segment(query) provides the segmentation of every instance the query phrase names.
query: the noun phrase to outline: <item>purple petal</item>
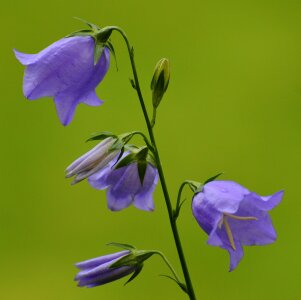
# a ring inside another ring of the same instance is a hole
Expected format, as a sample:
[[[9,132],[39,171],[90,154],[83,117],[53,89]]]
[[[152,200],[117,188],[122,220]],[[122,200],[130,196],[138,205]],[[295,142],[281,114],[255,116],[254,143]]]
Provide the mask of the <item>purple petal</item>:
[[[104,103],[103,102],[103,101],[99,99],[94,90],[92,91],[91,91],[87,94],[81,98],[79,102],[84,103],[90,106],[98,106]]]
[[[130,251],[126,250],[125,251],[121,251],[116,253],[103,256],[87,260],[82,262],[76,263],[76,267],[77,267],[82,270],[93,268],[97,266],[121,257],[125,255],[129,254]]]
[[[107,178],[112,171],[112,167],[110,162],[107,166],[100,170],[95,173],[88,178],[88,181],[91,186],[96,189],[103,190],[110,186],[108,185],[107,181]]]
[[[123,266],[123,267],[111,269],[107,270],[107,271],[96,276],[84,278],[85,279],[80,279],[78,286],[86,286],[91,287],[105,284],[119,279],[135,271],[135,267],[131,266]]]
[[[33,63],[37,60],[38,56],[39,55],[33,54],[27,54],[20,52],[15,49],[13,49],[14,52],[16,57],[19,61],[21,64],[26,66]]]
[[[229,272],[233,271],[237,266],[241,259],[243,258],[244,254],[243,248],[239,243],[235,243],[236,249],[237,250],[234,250],[230,247],[224,247],[228,252],[230,256],[230,265]]]
[[[217,181],[212,181],[208,183],[204,186],[203,192],[207,201],[217,210],[224,213],[235,213],[237,210],[241,201],[242,201],[245,195],[249,193],[247,189],[240,185],[232,181],[223,181],[215,180]]]
[[[251,216],[257,218],[257,220],[237,220],[232,218],[228,218],[229,225],[232,231],[234,238],[240,241],[244,245],[263,245],[273,243],[276,239],[276,233],[273,227],[271,219],[269,215],[266,211],[258,209],[252,198],[246,197],[241,203],[240,207],[236,214],[237,216],[246,217]]]
[[[92,37],[75,37],[73,38],[64,38],[54,43],[36,55],[36,61],[32,64],[28,65],[25,72],[23,88],[24,94],[29,99],[35,99],[46,96],[55,96],[59,93],[76,94],[75,90],[79,88],[91,73],[92,71],[90,59],[91,61],[94,51],[94,43]]]
[[[213,229],[211,233],[207,242],[209,245],[214,246],[218,246],[222,248],[227,250],[230,256],[230,271],[234,270],[242,258],[243,256],[243,250],[241,242],[237,236],[233,231],[233,229],[231,225],[230,224],[230,217],[228,220],[234,239],[234,243],[236,250],[233,249],[226,232],[224,226],[221,227],[217,226]],[[242,222],[244,221],[239,221]]]
[[[67,126],[71,121],[73,117],[77,104],[73,95],[67,95],[61,94],[57,96],[56,96],[54,100],[56,107],[57,114],[59,118],[62,125]]]
[[[137,163],[132,163],[130,165],[116,169],[109,175],[107,181],[109,182],[107,183],[111,185],[110,191],[111,189],[111,194],[115,195],[117,197],[125,198],[129,196],[133,198],[135,194],[140,190],[141,184],[140,179],[138,173]]]
[[[270,196],[260,196],[255,193],[250,193],[250,194],[246,196],[246,200],[250,201],[250,203],[252,202],[258,209],[267,211],[272,209],[280,203],[283,197],[284,193],[284,191],[280,191]]]
[[[106,195],[107,197],[108,208],[113,211],[118,211],[128,207],[133,201],[132,195],[122,196],[119,195],[118,190],[117,192],[113,190],[111,189],[113,188],[108,188]]]
[[[134,201],[134,206],[139,209],[149,211],[154,211],[153,193],[158,181],[158,173],[157,169],[148,164],[145,175],[143,183],[143,185],[140,189],[135,196]]]
[[[216,209],[205,197],[204,193],[200,192],[194,196],[192,203],[192,208],[193,214],[197,221],[201,227],[208,235],[216,228],[222,217],[222,213],[216,210]]]

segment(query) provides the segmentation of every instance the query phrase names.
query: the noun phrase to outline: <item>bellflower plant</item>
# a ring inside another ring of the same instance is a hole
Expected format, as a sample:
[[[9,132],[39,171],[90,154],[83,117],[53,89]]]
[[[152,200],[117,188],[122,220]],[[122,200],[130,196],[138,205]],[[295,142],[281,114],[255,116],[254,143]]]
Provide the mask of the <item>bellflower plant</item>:
[[[232,181],[212,181],[204,185],[203,190],[194,196],[192,202],[192,208],[193,214],[201,228],[209,235],[208,244],[214,246],[218,246],[228,251],[230,256],[230,272],[235,268],[243,256],[243,245],[249,246],[254,245],[264,245],[272,243],[276,240],[276,233],[274,229],[270,218],[268,212],[270,210],[280,203],[283,196],[283,191],[280,191],[270,196],[260,196],[255,193]]]
[[[139,250],[128,244],[110,243],[123,249],[122,251],[75,264],[80,270],[75,278],[79,286],[94,287],[108,283],[132,274],[128,282],[134,279],[140,272],[145,261],[154,254],[158,254],[167,265],[171,274],[164,277],[172,279],[191,300],[196,299],[177,223],[183,205],[182,192],[185,186],[189,186],[193,193],[192,204],[193,215],[201,227],[208,235],[208,244],[221,247],[230,253],[230,271],[234,270],[243,256],[243,246],[264,245],[274,242],[277,237],[268,212],[280,202],[283,196],[283,191],[263,197],[232,181],[215,180],[220,174],[210,178],[203,183],[186,179],[180,186],[174,206],[167,185],[154,132],[157,112],[169,85],[170,77],[170,64],[167,58],[160,59],[155,67],[150,86],[150,95],[153,111],[151,120],[144,100],[135,63],[134,50],[125,32],[117,26],[100,27],[84,20],[89,28],[73,33],[51,45],[37,54],[25,54],[15,50],[16,57],[26,67],[23,85],[24,96],[31,100],[46,96],[53,97],[61,123],[67,126],[72,119],[77,105],[81,103],[96,106],[102,103],[94,91],[109,69],[110,55],[116,56],[111,39],[113,31],[120,34],[126,44],[132,71],[131,86],[135,90],[147,128],[148,136],[138,130],[117,135],[106,131],[92,136],[88,141],[100,140],[99,144],[73,162],[66,170],[66,177],[74,177],[73,184],[86,179],[93,188],[106,191],[108,207],[111,211],[119,211],[133,204],[139,210],[154,211],[153,191],[160,180],[169,221],[180,263],[183,278],[179,277],[170,263],[160,250]],[[130,141],[135,136],[142,137],[143,145],[133,145]]]

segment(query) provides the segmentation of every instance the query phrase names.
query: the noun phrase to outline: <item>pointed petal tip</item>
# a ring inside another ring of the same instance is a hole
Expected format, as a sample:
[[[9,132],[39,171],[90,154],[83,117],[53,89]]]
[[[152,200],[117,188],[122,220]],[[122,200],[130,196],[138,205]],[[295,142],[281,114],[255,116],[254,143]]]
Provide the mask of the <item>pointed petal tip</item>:
[[[20,52],[17,49],[13,48],[13,49],[15,56],[17,59],[22,65],[26,66],[35,62],[36,58],[36,54],[28,54]]]

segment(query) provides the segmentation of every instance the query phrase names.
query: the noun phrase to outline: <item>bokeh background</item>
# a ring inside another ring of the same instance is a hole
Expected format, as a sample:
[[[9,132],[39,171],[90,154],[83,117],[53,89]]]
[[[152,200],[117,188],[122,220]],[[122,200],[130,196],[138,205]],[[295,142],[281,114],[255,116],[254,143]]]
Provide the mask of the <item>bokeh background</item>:
[[[278,235],[277,243],[268,246],[245,248],[245,256],[234,272],[228,273],[229,259],[226,251],[206,245],[206,237],[193,218],[190,209],[190,192],[185,192],[186,201],[179,220],[180,233],[197,295],[199,300],[234,299],[300,299],[301,252],[300,229],[301,222],[300,175],[301,140],[300,135],[301,88],[300,63],[301,2],[297,0],[279,0],[225,1],[221,0],[151,1],[79,0],[25,1],[16,0],[1,3],[1,82],[1,192],[0,215],[1,299],[5,300],[156,299],[188,299],[173,282],[157,275],[169,273],[166,267],[157,256],[148,261],[142,273],[135,281],[124,287],[125,279],[94,289],[77,288],[73,278],[76,272],[73,263],[115,251],[104,244],[113,241],[131,243],[142,249],[161,249],[180,272],[160,185],[155,192],[156,211],[149,213],[132,208],[116,213],[108,211],[104,192],[92,189],[86,182],[73,186],[64,177],[64,168],[93,145],[83,142],[91,133],[105,130],[119,133],[137,129],[145,131],[145,126],[135,93],[129,83],[131,71],[125,45],[117,32],[112,37],[117,55],[119,72],[113,62],[108,74],[96,91],[106,104],[98,108],[79,106],[72,124],[65,128],[59,123],[52,100],[47,98],[32,102],[27,101],[22,94],[23,68],[14,57],[12,48],[29,53],[35,53],[69,33],[82,28],[83,24],[71,17],[78,16],[101,25],[118,25],[124,29],[135,49],[137,66],[145,98],[150,109],[150,82],[154,66],[161,57],[168,57],[173,68],[169,89],[160,107],[155,131],[171,195],[175,198],[179,184],[186,179],[203,180],[222,171],[226,173],[221,178],[235,180],[259,194],[267,195],[285,188],[284,202],[271,213]]]

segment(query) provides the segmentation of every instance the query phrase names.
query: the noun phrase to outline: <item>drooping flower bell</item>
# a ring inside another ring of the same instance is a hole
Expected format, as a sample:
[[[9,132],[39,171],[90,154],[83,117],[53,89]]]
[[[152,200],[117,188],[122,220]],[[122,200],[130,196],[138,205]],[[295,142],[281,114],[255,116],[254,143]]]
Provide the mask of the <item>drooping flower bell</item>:
[[[100,190],[107,189],[107,198],[108,208],[113,211],[118,211],[128,207],[132,204],[137,208],[143,210],[150,211],[154,210],[153,192],[158,182],[158,172],[156,167],[150,162],[146,160],[144,161],[135,158],[136,154],[125,153],[121,161],[128,161],[128,163],[123,165],[118,165],[114,167],[115,162],[111,161],[106,168],[96,172],[88,178],[89,183],[95,188]],[[127,159],[132,156],[132,161]]]
[[[192,208],[193,214],[201,228],[209,235],[208,244],[214,246],[218,246],[228,251],[230,255],[230,271],[236,268],[243,255],[243,246],[260,245],[264,245],[272,243],[276,240],[276,233],[273,227],[268,211],[275,207],[282,199],[284,191],[280,191],[270,196],[260,196],[255,193],[232,181],[221,181],[212,181],[204,185],[202,191],[194,195],[192,202]]]
[[[103,79],[108,70],[110,62],[110,52],[108,48],[104,47],[101,55],[96,64],[94,59],[95,55],[95,41],[92,36],[74,36],[63,38],[52,44],[37,54],[27,54],[14,50],[17,59],[26,67],[24,76],[23,87],[23,92],[25,97],[30,100],[34,100],[43,97],[53,97],[59,119],[63,125],[68,125],[72,120],[77,104],[84,103],[91,106],[97,106],[103,103],[96,94],[95,89]]]

